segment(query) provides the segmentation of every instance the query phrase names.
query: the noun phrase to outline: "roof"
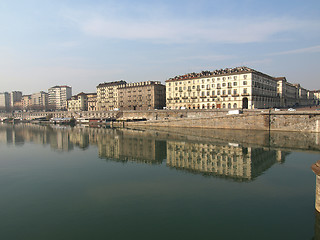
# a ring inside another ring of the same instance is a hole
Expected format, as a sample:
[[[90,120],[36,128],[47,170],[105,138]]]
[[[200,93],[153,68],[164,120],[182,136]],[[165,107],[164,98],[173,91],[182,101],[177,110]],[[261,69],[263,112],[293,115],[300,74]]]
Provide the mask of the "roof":
[[[203,71],[199,73],[195,73],[195,72],[170,78],[165,82],[172,82],[181,80],[185,80],[202,78],[206,77],[225,76],[237,74],[246,73],[255,73],[268,78],[275,80],[274,78],[268,75],[255,70],[244,66],[242,67],[230,68],[215,70],[211,72],[212,71]]]
[[[98,88],[102,87],[115,86],[123,84],[126,84],[126,81],[122,80],[119,81],[109,82],[100,83],[97,87]]]

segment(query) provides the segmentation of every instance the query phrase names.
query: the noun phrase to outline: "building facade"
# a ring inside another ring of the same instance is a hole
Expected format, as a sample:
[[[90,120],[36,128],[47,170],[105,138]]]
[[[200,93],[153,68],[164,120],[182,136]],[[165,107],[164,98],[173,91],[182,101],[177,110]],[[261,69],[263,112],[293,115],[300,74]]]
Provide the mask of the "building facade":
[[[31,95],[23,95],[21,101],[22,108],[23,110],[27,110],[30,109],[31,105]]]
[[[10,94],[10,107],[12,107],[13,108],[16,102],[20,102],[22,98],[22,92],[20,91],[12,91]]]
[[[55,86],[53,87],[48,89],[48,104],[49,109],[54,110],[63,110],[67,109],[67,100],[71,98],[72,94],[72,88],[69,86]]]
[[[9,110],[10,106],[10,96],[8,92],[2,92],[4,93],[0,93],[0,112],[5,112]]]
[[[88,101],[87,94],[85,94],[83,92],[71,97],[72,98],[68,100],[68,111],[87,111],[88,109]]]
[[[40,93],[35,93],[31,94],[31,104],[30,104],[32,109],[37,110],[46,110],[48,106],[48,93],[47,93],[43,91],[38,92]]]
[[[245,67],[236,67],[238,68],[216,70],[212,72],[206,71],[199,73],[192,73],[172,78],[166,80],[166,100],[167,108],[172,109],[181,109],[185,108],[190,109],[208,109],[221,108],[234,109],[241,108],[245,109],[264,108],[271,108],[279,105],[279,99],[277,96],[277,81],[272,77],[252,69]]]
[[[97,93],[88,93],[87,95],[88,107],[88,111],[97,111]]]
[[[97,111],[108,111],[112,110],[117,109],[119,108],[118,101],[118,86],[126,84],[126,82],[122,80],[118,81],[105,83],[102,83],[97,86]]]
[[[139,110],[162,109],[165,105],[165,86],[160,83],[162,82],[156,81],[147,81],[143,82],[124,84],[119,86],[118,90],[119,108],[122,110]]]

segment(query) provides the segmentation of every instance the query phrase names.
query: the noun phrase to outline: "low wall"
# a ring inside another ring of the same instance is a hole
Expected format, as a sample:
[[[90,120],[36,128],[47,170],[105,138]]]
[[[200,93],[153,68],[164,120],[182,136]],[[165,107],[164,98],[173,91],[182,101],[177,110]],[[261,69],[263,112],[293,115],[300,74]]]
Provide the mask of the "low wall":
[[[128,122],[124,125],[127,127],[142,127],[146,128],[150,127],[155,128],[181,127],[188,128],[223,129],[243,129],[248,130],[281,131],[304,132],[320,132],[320,114],[316,113],[262,113],[260,114],[249,114],[217,116],[209,118],[192,118],[172,119],[157,121],[135,122]]]

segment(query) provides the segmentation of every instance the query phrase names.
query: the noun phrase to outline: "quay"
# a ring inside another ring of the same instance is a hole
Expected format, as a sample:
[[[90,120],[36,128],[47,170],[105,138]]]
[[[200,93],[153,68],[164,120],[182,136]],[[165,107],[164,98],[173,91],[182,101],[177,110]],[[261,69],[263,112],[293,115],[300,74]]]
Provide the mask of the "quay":
[[[141,128],[141,129],[148,128],[158,129],[171,127],[184,128],[219,129],[241,129],[252,130],[275,131],[304,132],[320,132],[320,111],[314,110],[288,111],[277,111],[273,109],[255,110],[243,110],[243,114],[228,114],[228,110],[221,109],[209,110],[196,110],[185,109],[183,110],[146,110],[137,111],[90,111],[72,112],[68,111],[52,112],[34,112],[0,113],[0,119],[11,118],[25,120],[33,120],[41,118],[58,118],[91,119],[100,119],[106,122],[109,118],[110,127]]]

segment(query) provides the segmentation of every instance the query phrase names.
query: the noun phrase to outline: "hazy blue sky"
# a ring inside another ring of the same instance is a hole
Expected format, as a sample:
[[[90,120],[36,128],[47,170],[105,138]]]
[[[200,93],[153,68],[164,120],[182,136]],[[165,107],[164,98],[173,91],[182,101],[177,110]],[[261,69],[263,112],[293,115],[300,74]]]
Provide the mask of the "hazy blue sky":
[[[183,0],[134,1],[72,0],[0,0],[0,91],[22,90],[24,94],[45,90],[54,85],[67,84],[73,87],[73,95],[81,91],[94,92],[98,84],[106,81],[125,80],[129,82],[153,80],[159,80],[163,82],[168,78],[185,73],[239,66],[247,66],[272,76],[285,76],[289,82],[298,83],[309,89],[320,89],[319,71],[320,67],[320,0],[270,0],[266,1],[254,0]]]

